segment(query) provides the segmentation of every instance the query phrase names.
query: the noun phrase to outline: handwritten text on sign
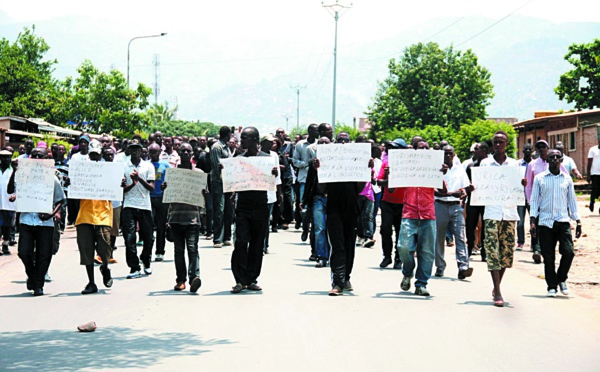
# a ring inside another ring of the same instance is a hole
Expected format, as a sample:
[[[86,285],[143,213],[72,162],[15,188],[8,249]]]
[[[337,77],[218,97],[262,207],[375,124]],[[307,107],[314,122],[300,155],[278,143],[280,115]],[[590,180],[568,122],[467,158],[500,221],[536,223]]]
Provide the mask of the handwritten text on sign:
[[[207,174],[194,170],[175,168],[167,168],[165,180],[168,186],[164,191],[163,198],[163,203],[181,203],[204,207],[204,198],[202,192],[207,186]]]
[[[471,168],[472,176],[472,182],[475,188],[471,195],[471,205],[477,205],[484,206],[489,205],[506,206],[525,205],[524,189],[521,183],[522,176],[520,167],[512,166],[504,166],[500,167],[492,166],[476,167]]]
[[[388,184],[390,188],[401,187],[418,187],[443,188],[443,174],[440,170],[444,161],[444,151],[434,150],[413,150],[407,149],[405,150],[391,150],[388,152],[389,170],[389,177]]]
[[[238,156],[238,157],[226,159],[221,159],[221,163],[223,167],[222,171],[223,185],[224,192],[231,192],[255,190],[260,191],[276,190],[275,178],[272,174],[272,168],[275,166],[273,157],[269,156],[254,156],[248,157]]]
[[[123,176],[125,163],[119,162],[74,161],[69,163],[69,172],[70,184],[68,193],[68,197],[72,199],[106,200],[119,201],[123,200],[123,190],[121,183]]]
[[[371,145],[368,143],[354,143],[352,144],[337,144],[317,145],[317,157],[320,162],[320,167],[318,171],[319,182],[323,183],[342,182],[369,182],[371,179],[371,169],[367,166],[371,157]]]
[[[48,160],[26,159],[19,159],[18,170],[15,175],[16,189],[16,209],[18,212],[51,213],[53,209],[54,183],[54,160]]]

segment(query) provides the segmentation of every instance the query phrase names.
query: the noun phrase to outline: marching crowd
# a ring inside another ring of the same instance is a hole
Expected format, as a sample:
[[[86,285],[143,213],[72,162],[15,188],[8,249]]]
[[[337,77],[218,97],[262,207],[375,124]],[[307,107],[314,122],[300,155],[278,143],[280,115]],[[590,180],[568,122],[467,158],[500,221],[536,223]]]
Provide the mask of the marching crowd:
[[[400,138],[377,145],[363,136],[356,137],[355,143],[371,143],[371,160],[363,166],[370,169],[371,182],[319,182],[320,160],[316,145],[342,146],[351,142],[348,133],[340,132],[335,138],[331,124],[309,124],[306,136],[291,139],[281,127],[272,135],[260,135],[255,127],[237,128],[223,126],[215,138],[179,136],[172,137],[156,132],[147,138],[119,139],[104,135],[94,139],[84,132],[68,153],[63,145],[26,141],[12,161],[14,150],[9,146],[0,151],[2,254],[11,254],[9,246],[17,244],[15,235],[18,231],[18,253],[27,274],[27,288],[36,296],[42,295],[52,257],[59,249],[60,237],[66,226],[75,225],[81,265],[85,266],[88,282],[81,294],[98,293],[93,267],[98,263],[104,286],[111,288],[113,281],[109,264],[118,262],[113,258],[117,237],[122,234],[129,280],[152,274],[152,261],[164,261],[166,240],[173,241],[176,277],[174,290],[181,291],[189,284],[191,292],[197,292],[201,285],[198,245],[200,239],[212,240],[213,247],[233,246],[231,267],[235,282],[231,293],[262,290],[258,283],[264,255],[269,253],[269,234],[279,230],[302,229],[301,240],[310,242],[310,258],[317,268],[331,268],[331,297],[353,289],[350,281],[356,246],[374,247],[378,225],[383,257],[380,268],[391,266],[402,272],[401,290],[409,291],[414,277],[415,295],[429,296],[428,282],[432,274],[441,277],[447,274],[446,247],[455,247],[457,279],[464,280],[473,274],[468,258],[480,254],[492,277],[494,306],[504,307],[501,284],[506,269],[512,267],[514,251],[524,249],[526,213],[530,214],[531,247],[534,263],[544,263],[548,296],[568,295],[567,277],[574,255],[570,220],[576,221],[575,237],[581,236],[581,227],[571,175],[582,178],[572,159],[565,155],[560,141],[553,150],[545,140],[523,145],[521,160],[514,159],[505,154],[510,137],[500,130],[491,139],[471,146],[472,156],[461,163],[448,141],[430,144],[433,149],[444,152],[444,161],[439,170],[443,175],[443,187],[438,189],[421,187],[389,187],[389,151],[430,149],[429,143],[417,136],[408,142]],[[75,161],[124,162],[124,173],[120,176],[124,200],[80,200],[69,198],[69,165]],[[51,213],[15,212],[19,159],[54,159],[55,169],[53,208]],[[524,206],[471,205],[472,171],[476,167],[523,167],[521,183],[526,201]],[[224,192],[222,172],[224,158],[256,156],[272,157],[275,165],[271,171],[276,187],[269,191]],[[163,203],[163,193],[168,187],[165,177],[168,168],[186,169],[207,175],[207,188],[203,190],[204,207],[181,203]],[[597,145],[590,150],[587,179],[600,177],[600,152]],[[561,256],[558,271],[555,266],[555,250],[558,242]]]

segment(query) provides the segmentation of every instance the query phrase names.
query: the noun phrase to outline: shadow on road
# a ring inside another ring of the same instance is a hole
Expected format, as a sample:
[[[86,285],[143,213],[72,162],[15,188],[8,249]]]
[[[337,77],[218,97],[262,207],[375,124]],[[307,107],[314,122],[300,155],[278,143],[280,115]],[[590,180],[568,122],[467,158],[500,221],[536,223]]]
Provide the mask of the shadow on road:
[[[457,303],[460,305],[474,305],[481,306],[494,307],[493,305],[493,301],[489,300],[491,301],[466,301],[462,303]],[[508,308],[513,308],[508,301],[505,301],[503,307]]]
[[[299,293],[301,295],[310,295],[323,296],[327,296],[329,295],[329,291],[307,291]],[[355,297],[356,295],[352,292],[348,291],[344,291],[342,295],[341,296]]]
[[[120,368],[148,367],[167,358],[181,356],[196,355],[207,352],[214,346],[232,344],[232,341],[214,339],[204,340],[195,334],[171,332],[167,333],[149,334],[142,331],[123,327],[98,328],[94,333],[81,333],[74,330],[40,330],[21,332],[4,332],[0,334],[0,345],[2,349],[2,370],[51,370],[72,371],[84,369],[99,369],[108,370]]]
[[[157,291],[150,292],[149,291],[148,296],[173,296],[192,295],[197,296],[200,294],[191,292],[188,290],[180,291],[176,291],[172,289],[171,290]]]
[[[523,297],[536,298],[540,299],[557,300],[569,300],[570,298],[569,296],[565,296],[559,295],[558,296],[554,298],[548,297],[545,295],[522,295]]]
[[[388,299],[395,298],[393,299],[413,300],[417,300],[424,301],[430,300],[434,298],[434,296],[425,296],[417,295],[411,292],[380,292],[371,297],[374,298],[379,298]]]
[[[109,294],[103,289],[99,289],[97,293],[88,295],[82,295],[81,292],[59,293],[47,297],[72,297],[89,296],[104,295]]]

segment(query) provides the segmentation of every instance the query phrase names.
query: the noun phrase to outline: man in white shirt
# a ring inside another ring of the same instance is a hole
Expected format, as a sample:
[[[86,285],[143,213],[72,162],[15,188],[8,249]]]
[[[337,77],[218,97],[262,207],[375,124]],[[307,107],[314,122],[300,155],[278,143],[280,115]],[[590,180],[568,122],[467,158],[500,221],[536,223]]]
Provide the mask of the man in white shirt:
[[[562,141],[557,141],[555,145],[555,149],[559,151],[563,154],[562,162],[562,166],[568,171],[570,176],[571,172],[574,175],[579,179],[583,179],[583,177],[580,173],[574,160],[570,157],[566,155],[565,154],[564,149],[564,145]]]
[[[600,150],[598,145],[591,148],[588,153],[587,176],[586,178],[587,182],[592,184],[592,189],[590,199],[589,208],[591,212],[593,212],[596,199],[600,196]],[[598,141],[599,146],[600,144],[600,134],[597,135]]]
[[[153,222],[152,218],[150,192],[154,190],[155,170],[151,163],[142,161],[141,156],[142,146],[136,139],[128,145],[131,153],[130,159],[125,162],[124,178],[122,184],[124,191],[124,200],[121,216],[122,230],[126,248],[126,260],[131,273],[126,278],[132,279],[141,277],[140,258],[144,267],[144,274],[149,275],[153,274],[150,266],[153,242]],[[136,224],[139,224],[139,231],[143,244],[142,254],[138,260],[136,242]]]
[[[569,270],[574,257],[573,244],[571,233],[570,219],[577,221],[576,238],[581,236],[581,223],[577,211],[577,206],[573,183],[569,175],[561,172],[560,167],[562,159],[562,153],[558,150],[549,150],[548,157],[549,169],[536,176],[534,182],[531,199],[531,232],[534,236],[538,234],[545,265],[545,278],[547,285],[547,297],[556,297],[558,285],[563,295],[568,295],[569,291],[566,282]],[[557,242],[559,242],[559,251],[561,255],[560,263],[557,272],[555,266],[555,251]]]
[[[491,274],[494,287],[493,292],[494,306],[500,307],[504,307],[504,302],[501,292],[500,285],[506,269],[512,267],[515,245],[515,232],[516,222],[520,219],[517,210],[517,206],[493,206],[489,205],[485,207],[484,218],[484,229],[485,233],[484,246],[488,268]],[[503,131],[497,131],[494,136],[492,142],[494,154],[493,156],[482,161],[480,167],[489,166],[512,166],[519,167],[517,160],[509,157],[505,153],[508,142],[508,135]],[[527,184],[524,179],[521,184]]]
[[[445,254],[445,239],[447,230],[455,239],[456,257],[458,268],[458,279],[464,279],[472,275],[473,269],[469,267],[469,258],[465,241],[463,208],[461,205],[463,199],[471,189],[471,184],[465,171],[460,164],[458,165],[454,164],[454,159],[455,155],[453,146],[446,145],[443,149],[444,151],[444,163],[449,167],[444,177],[447,189],[445,193],[435,190],[436,240],[435,252],[436,276],[441,277],[446,267]]]

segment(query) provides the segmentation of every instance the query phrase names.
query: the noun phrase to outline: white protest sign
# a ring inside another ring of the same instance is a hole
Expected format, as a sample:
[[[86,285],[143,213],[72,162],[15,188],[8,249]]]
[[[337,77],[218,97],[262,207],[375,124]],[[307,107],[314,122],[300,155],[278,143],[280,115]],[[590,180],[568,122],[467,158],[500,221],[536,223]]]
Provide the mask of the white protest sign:
[[[37,159],[27,159],[23,158],[18,160],[18,169],[15,175],[16,189],[16,212],[52,213],[53,209],[54,187],[54,161],[50,159],[39,160]]]
[[[222,168],[223,188],[224,192],[251,191],[249,190],[263,191],[276,190],[275,178],[272,174],[272,168],[275,166],[273,157],[269,156],[251,156],[249,157],[240,156],[233,158],[221,159]]]
[[[124,172],[125,163],[121,162],[74,161],[69,163],[69,175],[70,183],[68,191],[68,198],[73,199],[105,200],[120,201],[123,199],[123,190],[121,183]]]
[[[371,145],[368,143],[348,143],[346,144],[337,144],[317,145],[317,154],[320,164],[318,171],[319,183],[346,182],[370,182],[371,178],[371,168],[367,167],[371,157]]]
[[[511,166],[486,166],[482,167],[471,167],[472,183],[475,189],[471,194],[471,199],[470,204],[474,206],[513,206],[517,205],[524,206],[525,204],[524,188],[521,183],[522,175],[521,167]]]
[[[163,193],[163,203],[180,203],[193,205],[201,207],[205,207],[205,201],[202,192],[207,186],[207,174],[196,170],[177,168],[168,168],[166,171],[165,182],[167,183],[167,187]]]
[[[403,150],[389,150],[388,154],[389,172],[388,187],[392,188],[401,187],[418,187],[439,188],[443,188],[443,174],[440,170],[444,162],[444,151],[436,150],[416,150],[407,149]]]

